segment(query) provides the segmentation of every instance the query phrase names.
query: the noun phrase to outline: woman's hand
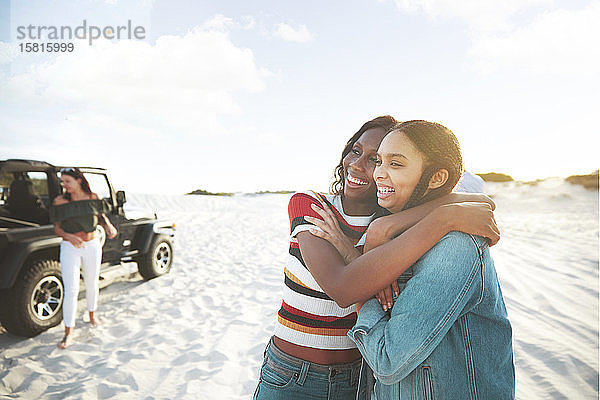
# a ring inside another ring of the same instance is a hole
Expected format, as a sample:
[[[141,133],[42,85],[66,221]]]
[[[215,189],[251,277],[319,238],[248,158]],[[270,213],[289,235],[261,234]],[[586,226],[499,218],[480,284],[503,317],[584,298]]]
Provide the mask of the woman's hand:
[[[74,247],[79,248],[83,248],[85,243],[83,239],[74,234],[66,234],[62,237],[71,243]]]
[[[117,236],[118,232],[117,230],[112,224],[108,218],[105,214],[102,214],[99,219],[99,223],[103,226],[106,232],[107,238],[112,239]]]
[[[446,221],[449,225],[450,229],[484,237],[486,238],[490,246],[496,245],[500,238],[500,233],[495,220],[491,205],[486,202],[464,202],[460,203],[449,204],[439,207],[436,211],[442,215],[442,219]]]
[[[310,205],[312,209],[324,219],[322,220],[309,216],[304,217],[306,221],[313,224],[323,230],[310,229],[310,233],[326,240],[333,245],[343,258],[346,264],[350,263],[351,261],[360,256],[360,252],[354,246],[354,245],[347,236],[343,233],[335,216],[328,206],[322,203],[323,209],[314,204]]]
[[[392,308],[394,301],[393,297],[392,292],[397,296],[399,295],[399,287],[396,280],[391,285],[387,287],[381,291],[375,296],[378,301],[381,305],[384,311]]]
[[[111,224],[108,224],[106,228],[106,233],[108,238],[111,239],[115,238],[117,236],[118,232],[116,228]]]

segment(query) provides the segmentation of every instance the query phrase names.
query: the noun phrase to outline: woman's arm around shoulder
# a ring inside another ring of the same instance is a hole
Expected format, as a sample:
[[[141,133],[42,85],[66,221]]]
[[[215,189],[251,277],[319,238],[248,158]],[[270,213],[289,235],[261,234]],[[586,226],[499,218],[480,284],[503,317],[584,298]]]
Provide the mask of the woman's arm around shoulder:
[[[296,235],[302,257],[311,274],[326,294],[344,308],[358,302],[368,299],[389,285],[434,245],[445,234],[450,230],[448,226],[441,224],[437,218],[430,216],[420,223],[412,227],[402,235],[390,242],[358,257],[346,266],[343,258],[335,247],[326,240],[306,232],[316,226],[307,223],[304,217],[293,214],[289,207],[292,236]],[[310,206],[305,206],[304,210],[312,217],[321,218]],[[303,227],[298,227],[300,223],[309,224]],[[323,208],[327,205],[318,204]]]
[[[492,199],[483,193],[457,193],[453,192],[439,198],[401,212],[384,216],[377,219],[369,226],[367,233],[371,243],[383,244],[397,236],[416,224],[439,207],[462,203],[480,203],[483,207],[485,202],[491,210],[495,210],[496,205]],[[468,220],[462,225],[469,230]],[[464,217],[457,215],[457,219]]]

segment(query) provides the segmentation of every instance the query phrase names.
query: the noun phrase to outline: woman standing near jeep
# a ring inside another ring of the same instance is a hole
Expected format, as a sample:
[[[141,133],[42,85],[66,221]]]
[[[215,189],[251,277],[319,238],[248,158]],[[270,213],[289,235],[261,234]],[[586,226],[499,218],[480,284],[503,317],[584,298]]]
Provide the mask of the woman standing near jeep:
[[[99,289],[99,273],[102,254],[102,246],[99,239],[95,234],[98,223],[103,226],[109,239],[115,238],[117,231],[105,214],[108,209],[107,204],[98,198],[96,194],[91,191],[88,181],[78,168],[62,168],[60,178],[64,193],[54,199],[50,215],[55,227],[55,233],[63,239],[60,246],[60,260],[62,276],[65,292],[63,303],[63,316],[65,327],[65,332],[64,336],[57,346],[61,349],[67,348],[72,342],[72,332],[75,324],[79,286],[80,267],[83,271],[88,309],[91,324],[96,327],[99,323],[94,314],[97,308]]]

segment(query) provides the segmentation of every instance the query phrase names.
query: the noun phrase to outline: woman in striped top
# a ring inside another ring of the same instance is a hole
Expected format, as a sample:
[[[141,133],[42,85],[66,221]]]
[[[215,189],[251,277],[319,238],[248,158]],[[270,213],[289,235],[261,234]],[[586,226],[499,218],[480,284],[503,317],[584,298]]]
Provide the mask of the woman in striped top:
[[[420,242],[420,246],[406,248],[406,265],[398,262],[399,267],[374,274],[367,270],[345,270],[345,261],[337,250],[326,240],[311,234],[310,230],[319,229],[309,220],[320,216],[317,212],[321,203],[328,204],[345,234],[357,243],[378,210],[376,193],[377,189],[372,176],[375,165],[377,148],[386,133],[397,121],[388,115],[367,122],[350,139],[343,150],[341,160],[335,171],[335,181],[332,186],[332,195],[323,195],[313,192],[296,193],[291,197],[288,208],[291,227],[291,235],[288,259],[284,268],[285,280],[282,305],[278,313],[274,335],[266,348],[259,384],[254,394],[254,399],[350,399],[356,396],[361,356],[355,345],[346,335],[355,322],[357,316],[353,303],[368,299],[390,285],[411,264],[414,257],[418,258],[436,243],[435,237],[429,238],[429,231],[440,231],[440,226],[450,230],[459,230],[488,237],[495,237],[494,222],[485,211],[489,211],[485,195],[453,194],[413,209],[407,214],[401,213],[382,218],[395,226],[419,225],[419,229],[407,234],[407,243]],[[462,201],[475,201],[467,206],[444,208],[445,212],[436,213],[430,218],[430,212],[442,205]]]

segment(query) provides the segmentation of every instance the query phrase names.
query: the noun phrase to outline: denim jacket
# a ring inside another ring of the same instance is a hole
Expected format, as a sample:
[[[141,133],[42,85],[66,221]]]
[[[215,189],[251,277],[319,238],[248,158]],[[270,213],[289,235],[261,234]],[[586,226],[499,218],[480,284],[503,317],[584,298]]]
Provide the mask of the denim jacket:
[[[484,239],[453,231],[446,235],[412,267],[414,276],[404,285],[391,311],[386,314],[375,299],[368,300],[359,313],[357,323],[348,333],[364,357],[359,386],[359,398],[371,399],[373,374],[375,378],[374,392],[378,400],[396,399],[423,400],[429,399],[474,400],[515,399],[515,385],[511,329],[493,262]]]

